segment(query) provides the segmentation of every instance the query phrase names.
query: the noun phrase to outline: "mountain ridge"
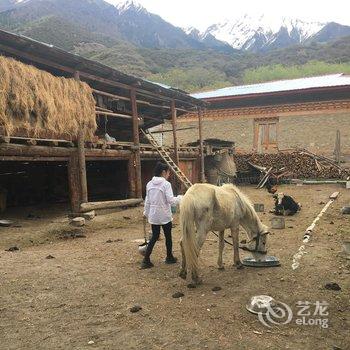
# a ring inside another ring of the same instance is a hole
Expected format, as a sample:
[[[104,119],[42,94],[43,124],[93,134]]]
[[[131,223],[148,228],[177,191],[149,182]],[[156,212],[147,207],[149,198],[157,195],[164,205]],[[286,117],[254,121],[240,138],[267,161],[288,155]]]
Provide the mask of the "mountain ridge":
[[[244,83],[248,72],[273,64],[277,71],[282,69],[278,65],[288,66],[302,65],[315,60],[325,62],[326,68],[321,62],[313,65],[323,70],[346,69],[347,65],[327,67],[328,64],[346,63],[350,61],[350,35],[345,37],[348,28],[331,22],[318,32],[318,42],[305,37],[304,42],[281,49],[277,39],[269,41],[270,50],[253,50],[257,46],[268,43],[266,36],[259,32],[245,44],[251,50],[238,50],[217,39],[210,33],[203,33],[194,29],[183,30],[168,23],[159,16],[150,13],[134,1],[130,1],[119,6],[114,6],[102,0],[28,0],[15,4],[15,0],[8,0],[7,4],[0,2],[6,10],[0,11],[0,28],[27,36],[110,66],[124,72],[191,91],[212,89]],[[291,34],[297,37],[300,33],[292,33],[293,28],[287,29],[279,35],[278,40],[288,40]],[[254,73],[266,77],[272,69],[268,68],[267,71]],[[307,71],[312,73],[309,66]],[[327,40],[331,36],[333,41]]]

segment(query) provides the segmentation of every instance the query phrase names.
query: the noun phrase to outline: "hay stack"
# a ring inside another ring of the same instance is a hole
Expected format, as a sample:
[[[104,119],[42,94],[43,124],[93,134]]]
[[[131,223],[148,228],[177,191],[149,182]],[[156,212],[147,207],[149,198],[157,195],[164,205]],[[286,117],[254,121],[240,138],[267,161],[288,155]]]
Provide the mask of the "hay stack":
[[[41,137],[49,134],[56,138],[65,134],[65,138],[76,139],[79,129],[83,127],[86,131],[86,139],[91,139],[96,129],[95,103],[91,89],[87,84],[75,80],[58,77],[29,65],[24,64],[13,59],[0,56],[0,128],[7,135],[14,136],[24,132],[28,137]]]

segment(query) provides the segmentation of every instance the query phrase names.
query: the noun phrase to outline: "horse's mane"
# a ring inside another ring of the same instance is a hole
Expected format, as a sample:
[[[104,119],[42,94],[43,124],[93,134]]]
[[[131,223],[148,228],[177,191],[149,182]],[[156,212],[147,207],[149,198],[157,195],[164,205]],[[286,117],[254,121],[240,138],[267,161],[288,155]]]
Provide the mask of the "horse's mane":
[[[239,204],[243,213],[245,213],[249,218],[250,219],[255,218],[255,220],[258,216],[250,199],[234,185],[232,184],[225,184],[221,187],[226,190],[232,191],[236,194],[239,199]]]

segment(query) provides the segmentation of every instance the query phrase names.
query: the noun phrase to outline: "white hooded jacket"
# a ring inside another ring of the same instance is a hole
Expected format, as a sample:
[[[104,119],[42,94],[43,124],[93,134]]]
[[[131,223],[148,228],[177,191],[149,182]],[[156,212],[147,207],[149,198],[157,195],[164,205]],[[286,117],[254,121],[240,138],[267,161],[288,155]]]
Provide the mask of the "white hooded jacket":
[[[146,189],[146,196],[145,203],[144,214],[148,219],[149,223],[155,225],[164,225],[172,221],[172,216],[171,207],[176,205],[181,201],[182,196],[174,197],[172,188],[170,183],[163,177],[158,177],[154,176],[151,181],[148,182]]]

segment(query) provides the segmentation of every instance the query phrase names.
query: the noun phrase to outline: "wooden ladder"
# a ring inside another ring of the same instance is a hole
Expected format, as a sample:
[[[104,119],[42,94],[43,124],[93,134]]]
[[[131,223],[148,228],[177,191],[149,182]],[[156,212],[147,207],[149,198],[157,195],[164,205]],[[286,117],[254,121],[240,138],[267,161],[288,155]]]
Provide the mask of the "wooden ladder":
[[[166,163],[178,179],[185,187],[187,189],[188,189],[192,186],[191,182],[176,164],[171,157],[168,151],[166,151],[164,147],[159,144],[152,133],[149,131],[145,132],[142,128],[141,130],[144,136],[148,139],[150,143],[156,150],[161,157]]]

